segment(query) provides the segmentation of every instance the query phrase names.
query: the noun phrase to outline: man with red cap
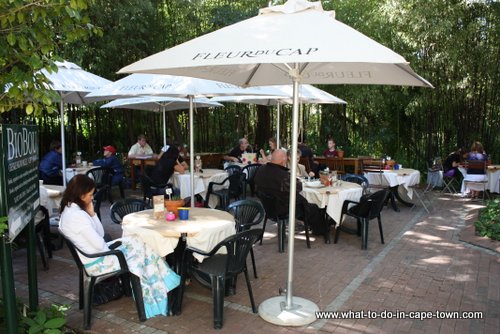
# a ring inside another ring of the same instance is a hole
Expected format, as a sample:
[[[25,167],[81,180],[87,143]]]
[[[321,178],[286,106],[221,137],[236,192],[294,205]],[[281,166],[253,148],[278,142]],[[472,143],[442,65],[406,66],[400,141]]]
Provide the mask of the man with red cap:
[[[116,150],[113,146],[109,145],[103,148],[104,150],[103,154],[104,158],[95,160],[93,163],[94,166],[100,166],[110,168],[114,171],[112,178],[112,185],[116,185],[120,183],[123,179],[124,175],[124,170],[122,164],[116,156]]]

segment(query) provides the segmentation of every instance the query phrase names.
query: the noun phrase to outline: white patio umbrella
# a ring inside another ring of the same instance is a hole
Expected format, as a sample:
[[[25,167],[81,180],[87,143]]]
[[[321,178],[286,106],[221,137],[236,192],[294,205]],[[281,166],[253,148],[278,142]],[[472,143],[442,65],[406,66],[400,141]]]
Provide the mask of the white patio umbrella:
[[[55,63],[58,69],[57,72],[50,72],[45,69],[40,71],[46,76],[50,83],[48,88],[58,92],[60,97],[60,112],[61,124],[60,126],[61,138],[63,177],[63,185],[66,186],[66,172],[65,147],[64,124],[64,103],[77,104],[85,104],[84,96],[93,90],[112,82],[108,80],[84,70],[76,64],[66,61],[60,62],[56,61]]]
[[[189,109],[189,100],[184,98],[180,98],[161,96],[145,96],[143,97],[129,98],[117,99],[101,106],[101,108],[119,108],[128,109],[145,110],[157,112],[161,112],[163,121],[163,140],[165,146],[166,144],[166,129],[165,112],[167,111],[182,110]],[[194,98],[194,104],[195,108],[216,107],[220,107],[224,105],[206,98]]]
[[[432,87],[430,83],[415,73],[404,58],[391,50],[335,19],[334,13],[324,11],[320,2],[309,2],[305,0],[290,0],[283,5],[261,9],[258,16],[234,24],[153,55],[123,68],[119,73],[149,73],[186,75],[222,81],[245,86],[255,86],[293,83],[292,146],[291,179],[296,180],[299,93],[299,83],[336,84],[381,84]],[[314,312],[318,310],[317,306],[309,300],[293,296],[293,263],[296,183],[291,181],[289,205],[289,260],[286,296],[273,297],[263,302],[259,307],[259,315],[267,321],[280,325],[304,325],[316,320]]]
[[[293,85],[281,85],[279,86],[273,86],[273,87],[282,91],[284,95],[283,97],[277,96],[224,96],[211,98],[213,101],[224,102],[231,102],[251,104],[256,104],[268,106],[277,106],[276,135],[277,147],[280,147],[280,135],[279,137],[280,130],[279,126],[280,122],[280,106],[284,104],[293,104]],[[299,89],[299,101],[302,105],[304,103],[319,104],[347,104],[347,102],[325,91],[308,84],[302,84]],[[264,89],[267,86],[263,86]]]
[[[189,113],[190,153],[190,166],[194,166],[194,148],[193,125],[193,115],[194,101],[195,97],[211,96],[234,95],[275,95],[282,96],[281,92],[272,88],[244,88],[231,84],[209,80],[187,77],[167,75],[141,74],[132,74],[92,92],[86,96],[86,101],[94,101],[107,100],[115,98],[124,98],[134,96],[143,96],[147,95],[156,96],[166,96],[186,98],[190,101]],[[192,168],[191,177],[191,205],[194,206],[194,171]]]

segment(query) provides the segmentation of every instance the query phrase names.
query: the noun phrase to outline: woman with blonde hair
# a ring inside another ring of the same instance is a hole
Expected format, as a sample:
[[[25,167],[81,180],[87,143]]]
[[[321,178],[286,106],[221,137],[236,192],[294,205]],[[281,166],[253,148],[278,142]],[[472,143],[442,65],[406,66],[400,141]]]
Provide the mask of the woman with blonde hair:
[[[471,147],[471,151],[466,155],[466,160],[486,161],[488,158],[482,144],[478,141],[475,141]],[[482,181],[486,180],[485,169],[479,169],[467,168],[467,174],[464,178],[464,181]],[[472,199],[473,198],[478,198],[480,190],[470,189]]]
[[[271,160],[272,153],[278,148],[277,146],[277,142],[276,138],[272,137],[268,139],[269,149],[268,155],[263,149],[260,150],[260,154],[262,158],[261,162],[264,163],[270,162]]]

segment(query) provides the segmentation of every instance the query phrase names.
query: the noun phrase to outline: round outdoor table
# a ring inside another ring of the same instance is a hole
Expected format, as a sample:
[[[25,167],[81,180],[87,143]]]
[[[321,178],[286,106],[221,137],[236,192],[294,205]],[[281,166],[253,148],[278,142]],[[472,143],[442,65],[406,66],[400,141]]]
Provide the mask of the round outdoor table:
[[[123,236],[128,236],[133,235],[141,239],[147,244],[159,255],[163,257],[174,252],[175,266],[175,271],[180,274],[183,253],[186,245],[208,252],[214,248],[219,242],[236,233],[235,226],[235,222],[233,216],[227,212],[223,211],[205,208],[190,208],[189,219],[185,220],[166,221],[164,217],[156,219],[152,209],[129,214],[122,219]],[[177,315],[180,311],[180,305],[175,303],[172,312]],[[195,277],[204,285],[208,284],[205,277]],[[193,254],[198,261],[202,263],[204,256],[198,254]],[[219,251],[223,253],[225,249]],[[177,300],[180,300],[179,295]]]
[[[224,170],[216,169],[202,169],[203,172],[196,172],[194,180],[194,193],[201,195],[205,200],[209,182],[215,182],[219,183],[226,179],[229,175]],[[175,172],[171,177],[170,181],[175,187],[179,189],[181,198],[186,198],[191,196],[191,181],[189,173],[182,174]],[[210,208],[215,208],[218,204],[218,197],[212,196],[208,204]],[[225,188],[229,186],[228,181],[226,185],[220,186],[216,186],[214,190]]]
[[[227,237],[236,233],[234,219],[232,215],[223,211],[205,208],[190,208],[189,219],[185,221],[177,219],[174,221],[166,221],[164,216],[158,219],[155,218],[152,209],[129,214],[124,217],[122,222],[123,236],[135,235],[141,239],[153,249],[158,255],[163,256],[173,253],[179,242],[180,237],[185,238],[187,245],[208,252],[216,245]],[[199,254],[195,256],[198,261],[202,262],[204,257]]]
[[[362,195],[363,190],[361,186],[355,183],[342,181],[338,181],[332,186],[317,186],[317,183],[313,183],[303,182],[303,189],[301,193],[308,202],[315,204],[321,209],[326,208],[326,213],[337,223],[335,227],[339,227],[342,222],[340,220],[341,217],[343,204],[345,200],[359,201]],[[315,186],[307,186],[310,184]]]
[[[396,170],[383,170],[383,173],[365,173],[365,176],[368,180],[370,184],[387,186],[391,190],[390,197],[392,206],[395,211],[399,211],[394,201],[393,197],[406,206],[413,207],[415,203],[412,203],[413,191],[412,186],[419,184],[420,180],[420,173],[418,170],[407,168]]]

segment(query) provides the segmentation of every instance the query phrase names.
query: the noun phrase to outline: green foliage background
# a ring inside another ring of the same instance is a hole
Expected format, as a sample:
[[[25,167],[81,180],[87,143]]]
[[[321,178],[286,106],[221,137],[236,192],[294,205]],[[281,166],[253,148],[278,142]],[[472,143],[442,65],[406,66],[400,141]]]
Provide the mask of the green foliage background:
[[[494,162],[499,162],[500,145],[499,80],[499,29],[500,3],[496,1],[436,0],[324,0],[323,7],[328,10],[335,10],[337,19],[360,31],[404,56],[415,71],[432,83],[436,89],[380,86],[325,86],[321,88],[347,101],[347,107],[332,105],[303,107],[302,120],[307,143],[320,153],[326,145],[326,137],[331,134],[346,151],[346,156],[387,154],[404,164],[425,170],[427,160],[435,156],[443,156],[458,147],[468,148],[474,140],[482,141],[488,153],[492,154]],[[79,20],[82,30],[78,36],[48,35],[55,43],[42,58],[59,57],[76,63],[88,70],[111,80],[119,79],[115,72],[127,64],[159,51],[257,14],[258,9],[268,5],[268,1],[220,0],[129,0],[61,1],[44,1],[77,5]],[[68,152],[83,151],[86,159],[95,158],[103,145],[115,144],[120,152],[126,152],[138,133],[146,133],[155,150],[160,149],[162,138],[162,122],[158,114],[125,110],[101,110],[96,104],[82,107],[68,106],[67,132]],[[225,151],[236,144],[238,138],[245,135],[256,147],[265,146],[269,137],[274,136],[276,109],[228,103],[224,108],[197,112],[195,118],[195,151]],[[34,122],[40,125],[42,154],[52,138],[58,138],[58,117],[48,108],[28,116],[25,105],[11,103],[13,110],[0,116],[3,122]],[[167,115],[169,137],[186,142],[188,137],[187,118],[185,112]],[[290,144],[290,108],[285,107],[281,119],[281,141]],[[6,60],[13,55],[7,52],[1,59],[2,84],[8,83]],[[40,66],[30,66],[16,82],[29,81],[29,73]],[[49,19],[60,22],[51,11]],[[17,48],[7,40],[6,48]],[[29,25],[26,32],[37,28]],[[272,1],[277,5],[285,1]]]

